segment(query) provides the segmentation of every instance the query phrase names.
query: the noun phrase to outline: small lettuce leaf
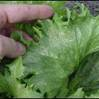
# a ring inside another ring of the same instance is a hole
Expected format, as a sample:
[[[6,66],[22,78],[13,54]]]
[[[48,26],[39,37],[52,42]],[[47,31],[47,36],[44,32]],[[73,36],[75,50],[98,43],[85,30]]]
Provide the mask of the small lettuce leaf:
[[[83,92],[82,88],[78,88],[76,92],[73,94],[68,97],[70,98],[84,98],[84,90]]]
[[[11,33],[11,38],[12,38],[17,41],[22,43],[23,44],[28,47],[31,46],[31,45],[33,41],[31,40],[27,40],[23,37],[23,33],[18,31],[14,32]]]

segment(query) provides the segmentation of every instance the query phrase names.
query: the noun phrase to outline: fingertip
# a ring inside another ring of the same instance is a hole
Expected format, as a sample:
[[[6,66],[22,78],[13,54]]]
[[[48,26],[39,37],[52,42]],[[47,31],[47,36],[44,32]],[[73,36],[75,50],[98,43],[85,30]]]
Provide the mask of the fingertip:
[[[6,55],[7,57],[12,58],[18,58],[16,57],[21,56],[25,54],[26,50],[25,45],[24,47],[21,43],[17,42],[16,42],[15,46],[15,50],[13,50],[13,52],[8,55]]]
[[[26,53],[25,45],[24,47],[21,43],[17,42],[14,40],[4,36],[0,35],[0,57],[5,57],[5,56],[9,58],[15,58],[21,55],[24,55],[25,51]]]
[[[25,45],[24,47],[21,43],[17,42],[16,45],[16,54],[17,52],[16,56],[24,55],[25,51],[26,53]]]
[[[43,5],[42,8],[40,6],[40,12],[39,10],[40,14],[39,16],[41,20],[42,19],[45,18],[43,19],[48,18],[49,18],[53,16],[54,14],[53,8],[48,5]]]
[[[53,8],[47,5],[45,6],[48,8],[46,8],[48,12],[46,13],[48,13],[48,17],[54,16],[53,15],[54,13]]]

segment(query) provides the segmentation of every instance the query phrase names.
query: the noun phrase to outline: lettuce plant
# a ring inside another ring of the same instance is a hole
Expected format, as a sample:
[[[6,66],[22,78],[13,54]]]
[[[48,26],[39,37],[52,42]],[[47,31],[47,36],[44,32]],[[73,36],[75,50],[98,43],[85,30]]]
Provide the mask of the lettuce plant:
[[[5,69],[1,72],[0,73],[0,93],[6,93],[7,97],[24,98],[49,98],[70,97],[78,97],[82,98],[87,97],[98,97],[99,95],[99,84],[98,86],[99,78],[98,79],[99,72],[98,74],[99,66],[99,16],[94,17],[90,13],[88,9],[82,4],[81,5],[77,5],[71,10],[67,9],[66,7],[64,13],[60,14],[57,11],[52,19],[42,20],[38,20],[38,22],[34,25],[28,26],[27,24],[27,30],[24,24],[23,26],[33,38],[34,36],[38,37],[38,42],[35,41],[30,43],[23,38],[21,34],[17,33],[12,33],[11,37],[18,40],[22,42],[23,44],[28,45],[27,51],[25,55],[18,58],[9,64],[5,64]],[[21,27],[20,23],[19,25],[19,29]]]

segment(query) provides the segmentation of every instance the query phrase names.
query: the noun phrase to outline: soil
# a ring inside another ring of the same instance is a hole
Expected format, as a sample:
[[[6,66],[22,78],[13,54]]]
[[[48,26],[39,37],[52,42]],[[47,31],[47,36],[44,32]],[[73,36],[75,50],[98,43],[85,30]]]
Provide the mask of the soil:
[[[66,6],[71,9],[75,3],[80,2],[78,3],[82,3],[87,6],[92,14],[93,15],[95,16],[99,14],[99,1],[81,1],[78,0],[74,1],[68,1],[66,2]]]

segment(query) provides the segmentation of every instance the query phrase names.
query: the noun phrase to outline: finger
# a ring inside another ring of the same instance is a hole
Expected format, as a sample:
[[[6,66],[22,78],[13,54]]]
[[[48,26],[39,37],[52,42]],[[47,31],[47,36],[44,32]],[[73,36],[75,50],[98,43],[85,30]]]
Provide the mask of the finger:
[[[20,56],[18,55],[23,55],[25,52],[25,47],[21,44],[18,42],[16,42],[12,39],[5,37],[1,35],[0,36],[0,56],[2,57],[6,56],[10,58],[14,58]]]
[[[0,26],[4,26],[6,22],[10,23],[14,23],[18,22],[27,21],[38,19],[45,19],[51,17],[53,15],[53,11],[52,8],[47,5],[7,5],[3,6],[5,5],[1,6],[0,4]]]
[[[33,40],[32,37],[27,34],[28,33],[23,32],[23,36],[25,39],[30,41]]]

